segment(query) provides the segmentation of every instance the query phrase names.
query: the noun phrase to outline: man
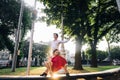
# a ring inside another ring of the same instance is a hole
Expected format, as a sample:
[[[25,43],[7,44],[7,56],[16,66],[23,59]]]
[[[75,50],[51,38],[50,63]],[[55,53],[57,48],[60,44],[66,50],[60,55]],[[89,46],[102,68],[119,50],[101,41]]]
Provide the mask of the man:
[[[58,40],[58,34],[57,33],[53,33],[54,40],[51,42],[51,46],[52,50],[59,49],[59,45],[62,43],[64,43],[68,42],[68,40],[64,41]]]
[[[58,40],[58,34],[57,33],[53,33],[54,40],[50,44],[53,53],[55,49],[56,50],[56,49],[59,50],[59,46],[61,43],[65,43],[68,42],[68,40],[65,41]],[[46,74],[48,72],[48,69],[50,69],[52,65],[53,66],[54,63],[53,64],[51,64],[51,59],[49,58],[47,62],[45,62],[45,65],[47,67],[46,71],[42,74],[40,76],[47,76],[47,74]],[[69,76],[69,73],[67,72],[66,66],[64,66],[64,69],[66,73],[66,76]],[[49,70],[51,74],[52,73],[51,70]],[[58,60],[60,60],[62,62],[59,58]],[[53,68],[56,69],[56,68]],[[56,66],[58,68],[57,66]],[[54,66],[55,67],[55,66]],[[59,71],[59,70],[58,70]]]

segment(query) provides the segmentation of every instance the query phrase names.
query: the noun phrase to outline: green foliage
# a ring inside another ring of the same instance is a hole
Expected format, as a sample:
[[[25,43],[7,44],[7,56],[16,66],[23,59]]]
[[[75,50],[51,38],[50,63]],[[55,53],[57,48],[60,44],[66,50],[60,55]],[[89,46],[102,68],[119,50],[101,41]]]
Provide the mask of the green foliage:
[[[101,60],[100,61],[105,59],[108,55],[109,54],[105,51],[97,50],[97,59]]]
[[[21,46],[20,51],[20,55],[23,57],[28,57],[29,45],[29,43],[26,39],[24,42],[23,40]]]
[[[49,26],[49,24],[54,24],[61,29],[61,16],[63,16],[64,20],[63,18],[64,33],[70,36],[70,35],[75,36],[76,34],[78,35],[82,35],[81,33],[85,34],[85,28],[83,28],[87,25],[83,24],[84,22],[86,23],[83,18],[85,17],[84,12],[85,13],[87,13],[82,11],[85,11],[87,10],[87,2],[86,0],[82,1],[82,2],[78,0],[79,1],[67,0],[50,0],[52,1],[48,0],[39,0],[42,1],[45,6],[44,12],[47,14],[46,20]],[[81,12],[82,12],[83,12],[82,14]]]
[[[89,21],[87,29],[87,36],[85,38],[89,41],[91,48],[92,56],[91,60],[92,60],[91,66],[96,67],[97,67],[97,59],[96,46],[99,40],[103,37],[110,31],[111,31],[116,28],[117,25],[120,24],[120,16],[118,11],[117,8],[116,2],[113,0],[105,0],[107,1],[101,0],[96,0],[98,1],[91,0],[91,1],[89,0],[89,8],[88,12],[89,14],[87,16]]]
[[[21,2],[18,0],[1,0],[0,3],[0,50],[7,48],[8,49],[12,52],[10,53],[13,53],[14,44],[13,39],[12,40],[11,37],[12,35],[12,39],[13,37],[15,34],[15,29],[17,29],[18,22],[20,10]],[[24,6],[23,18],[21,32],[22,30],[22,40],[24,36],[28,29],[30,29],[31,25],[30,13],[31,13],[30,9]]]
[[[114,59],[119,59],[120,61],[120,46],[116,46],[112,48],[110,54],[111,52],[111,58]]]
[[[6,47],[11,47],[12,48],[13,47],[13,43],[12,40],[10,40],[8,36],[14,33],[14,27],[17,27],[18,16],[17,12],[18,14],[19,8],[17,8],[21,5],[17,5],[19,4],[14,0],[15,1],[2,1],[4,0],[0,1],[0,43],[1,47],[0,45],[0,50],[5,48]],[[9,45],[5,46],[7,45],[4,43],[9,43]],[[7,38],[7,42],[6,40]],[[13,49],[12,50],[13,52]]]
[[[22,30],[21,34],[22,32],[21,37],[22,35],[21,39],[22,37],[22,41],[29,29],[30,30],[31,29],[32,21],[31,16],[31,12],[32,12],[30,8],[28,7],[24,7],[23,15],[22,22],[23,25],[20,27],[22,27],[21,30],[22,28],[21,32]]]
[[[117,35],[119,30],[116,29],[116,26],[119,26],[120,22],[120,17],[119,13],[117,9],[116,1],[114,0],[94,0],[59,0],[40,0],[45,6],[44,12],[48,15],[47,16],[46,20],[48,24],[56,24],[61,30],[60,22],[61,24],[61,14],[64,18],[63,22],[64,26],[64,33],[69,35],[73,37],[75,37],[76,41],[79,41],[79,43],[81,42],[82,44],[79,45],[81,45],[84,44],[82,42],[86,40],[90,44],[92,51],[91,49],[92,55],[92,66],[95,67],[97,66],[96,51],[96,46],[99,40],[103,37],[110,31],[115,30],[115,31]],[[79,46],[78,48],[80,48]]]
[[[48,50],[48,46],[43,44],[33,43],[32,52],[32,58],[36,58],[34,57],[39,56],[42,62],[44,59],[45,59],[47,54],[46,54]],[[29,46],[29,42],[26,40],[22,43],[21,50],[21,55],[24,55],[21,57],[28,57]]]
[[[48,46],[43,44],[34,43],[33,46],[33,55],[32,56],[34,57],[38,55],[43,59],[46,57],[48,49]]]
[[[107,39],[110,43],[115,42],[117,43],[120,42],[120,24],[116,25],[114,29],[110,30],[108,34],[106,36]]]
[[[120,52],[119,54],[120,50],[120,46],[115,46],[113,47],[112,47],[110,52],[111,56],[111,59],[119,59],[120,61]],[[103,60],[108,56],[108,52],[99,50],[97,50],[96,54],[97,52],[97,59],[102,60]],[[90,49],[89,48],[86,52],[86,55],[90,56],[88,57],[91,58],[92,53]]]
[[[96,51],[97,55],[97,59],[102,60],[104,60],[108,55],[109,54],[105,51],[98,50]],[[89,49],[86,51],[86,55],[90,56],[89,57],[89,59],[91,59],[91,55],[92,55],[91,49]]]
[[[96,42],[108,33],[109,31],[114,29],[116,33],[113,34],[113,38],[115,34],[118,34],[118,30],[119,31],[117,27],[120,22],[120,18],[116,3],[114,0],[106,0],[108,1],[100,0],[96,1],[92,0],[80,0],[76,1],[72,0],[50,0],[52,1],[46,0],[39,0],[42,1],[46,8],[45,7],[44,11],[47,15],[47,16],[46,20],[48,24],[54,24],[58,25],[59,28],[61,28],[60,24],[61,22],[61,15],[63,15],[64,19],[64,33],[70,35],[74,36],[80,34],[78,35],[87,38],[85,39],[90,41],[97,40],[94,42]],[[86,36],[85,37],[86,31],[88,35]],[[118,38],[114,38],[116,39]]]
[[[63,28],[64,32],[63,30],[64,34],[65,34],[69,36],[74,37],[75,41],[76,41],[76,45],[75,60],[75,65],[76,69],[80,69],[82,65],[81,64],[81,50],[85,34],[86,34],[87,19],[86,18],[87,16],[86,15],[88,7],[87,2],[87,0],[76,0],[78,1],[74,0],[39,0],[42,1],[45,6],[44,12],[45,12],[47,16],[46,20],[49,26],[49,24],[54,24],[61,29],[62,29],[62,28],[64,25],[64,30]],[[63,17],[63,25],[62,27],[61,25],[62,21],[62,17]]]
[[[88,15],[89,20],[88,35],[89,39],[92,40],[98,40],[100,39],[108,33],[109,31],[114,29],[120,22],[120,16],[118,10],[116,9],[117,7],[116,2],[112,0],[102,1],[104,0],[100,1],[102,0],[99,0],[95,2],[93,1],[88,5],[90,6],[89,9],[90,15]]]

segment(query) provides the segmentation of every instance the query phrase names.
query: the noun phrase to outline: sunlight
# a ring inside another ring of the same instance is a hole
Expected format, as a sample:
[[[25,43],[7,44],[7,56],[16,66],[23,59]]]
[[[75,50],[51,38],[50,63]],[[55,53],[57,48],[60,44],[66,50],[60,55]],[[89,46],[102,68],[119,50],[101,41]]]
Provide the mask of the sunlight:
[[[59,35],[60,36],[61,36],[60,31],[61,33],[61,30],[56,28],[56,26],[54,25],[52,25],[48,27],[46,23],[47,22],[37,22],[35,23],[34,34],[33,39],[35,43],[40,43],[41,41],[44,42],[48,42],[53,40],[53,33],[58,33]],[[67,41],[69,42],[65,43],[65,49],[70,51],[70,53],[74,53],[75,49],[73,48],[75,48],[75,44],[71,41]],[[24,0],[27,5],[31,6],[35,5],[33,4],[34,2],[34,0]],[[43,5],[39,3],[36,3],[38,4],[36,5],[38,10],[38,7],[40,11],[40,8],[43,8]],[[39,11],[39,12],[38,16],[41,17],[39,16],[43,15],[41,16],[46,15],[44,14]],[[28,32],[26,36],[26,38],[29,38],[30,34],[30,32]],[[59,37],[59,40],[61,40],[61,37]]]
[[[82,50],[84,51],[88,48],[88,44],[86,44],[82,46]]]
[[[40,43],[41,41],[44,42],[48,42],[52,40],[53,40],[52,34],[54,33],[58,33],[59,35],[60,36],[62,35],[60,34],[61,30],[56,28],[56,26],[54,25],[52,25],[48,27],[46,23],[47,22],[36,22],[35,25],[34,34],[33,39],[35,43]],[[75,43],[74,42],[70,40],[69,42],[68,40],[68,42],[63,45],[65,45],[65,49],[69,51],[71,53],[69,54],[74,54],[75,52]],[[102,41],[97,45],[97,49],[99,50],[103,50],[104,52],[107,48],[107,44],[106,41]],[[38,17],[39,15],[39,17],[44,15],[44,16],[46,15],[39,10],[44,7],[43,5],[38,2],[37,3],[37,11],[39,11]],[[34,1],[35,0],[24,0],[27,5],[33,6],[34,4],[33,5]],[[86,43],[82,48],[83,52],[84,51],[88,48],[88,46]],[[30,35],[30,32],[27,33],[27,39]],[[61,40],[61,36],[60,38],[59,36],[59,40]]]
[[[27,5],[32,6],[34,5],[34,0],[24,0],[24,1]]]
[[[58,74],[55,74],[54,72],[53,77],[54,78],[58,78]]]
[[[52,74],[54,75],[50,75],[49,73],[48,77],[51,77],[55,79],[58,78],[59,75],[55,73]]]
[[[98,45],[97,46],[98,51],[99,50],[106,51],[106,50],[108,47],[107,43],[104,39],[104,41],[100,41]]]

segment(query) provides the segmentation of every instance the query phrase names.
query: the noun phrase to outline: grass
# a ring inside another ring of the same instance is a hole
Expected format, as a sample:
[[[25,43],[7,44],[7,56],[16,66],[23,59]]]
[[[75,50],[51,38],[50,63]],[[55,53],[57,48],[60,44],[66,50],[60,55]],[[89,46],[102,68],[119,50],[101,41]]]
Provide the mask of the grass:
[[[83,66],[84,70],[74,70],[73,67],[68,67],[68,71],[72,74],[83,73],[95,72],[102,71],[115,68],[120,67],[118,66],[99,66],[98,68],[84,67]],[[0,69],[0,76],[11,75],[22,76],[26,76],[26,72],[27,68],[26,67],[22,67],[20,68],[16,68],[16,71],[15,72],[11,72],[11,68],[8,68]],[[30,70],[30,75],[39,75],[47,68],[43,67],[31,67]]]
[[[89,72],[95,72],[107,70],[120,67],[120,66],[98,66],[98,68],[85,67],[84,69]]]

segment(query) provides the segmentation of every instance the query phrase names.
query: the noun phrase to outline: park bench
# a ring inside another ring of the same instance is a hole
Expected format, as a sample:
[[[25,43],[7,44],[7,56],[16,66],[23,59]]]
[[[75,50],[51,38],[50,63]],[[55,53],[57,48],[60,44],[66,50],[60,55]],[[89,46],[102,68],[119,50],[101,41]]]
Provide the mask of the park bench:
[[[112,69],[104,71],[98,72],[86,73],[74,74],[70,74],[70,77],[69,78],[64,75],[59,75],[56,77],[48,77],[50,76],[46,77],[38,76],[39,75],[35,76],[32,75],[28,76],[6,76],[2,77],[1,75],[0,80],[120,80],[120,68],[114,68],[116,69]]]

